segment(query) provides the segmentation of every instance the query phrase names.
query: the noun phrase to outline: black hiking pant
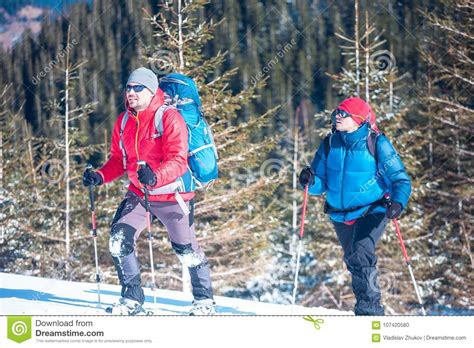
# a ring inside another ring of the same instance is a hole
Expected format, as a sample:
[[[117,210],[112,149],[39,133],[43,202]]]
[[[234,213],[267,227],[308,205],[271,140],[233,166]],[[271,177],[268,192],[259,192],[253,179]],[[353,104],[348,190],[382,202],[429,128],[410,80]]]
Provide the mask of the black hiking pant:
[[[375,254],[375,248],[384,231],[388,220],[383,213],[374,213],[358,219],[354,224],[350,225],[333,221],[336,233],[344,252],[344,261],[352,276],[352,288],[357,301],[354,309],[355,315],[384,315],[384,310],[380,303],[381,299],[381,294],[377,279],[377,269],[376,271],[377,258]]]

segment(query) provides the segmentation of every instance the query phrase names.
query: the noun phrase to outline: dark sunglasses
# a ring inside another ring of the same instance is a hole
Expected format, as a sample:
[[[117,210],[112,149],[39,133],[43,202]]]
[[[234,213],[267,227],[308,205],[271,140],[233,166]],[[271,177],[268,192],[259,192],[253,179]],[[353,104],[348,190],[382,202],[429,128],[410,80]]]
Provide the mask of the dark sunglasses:
[[[127,85],[126,87],[126,91],[129,92],[132,90],[136,92],[140,92],[144,90],[146,87],[143,85],[136,85],[130,86],[132,85]]]
[[[335,109],[332,113],[331,116],[332,122],[335,122],[337,116],[341,117],[342,118],[353,117],[351,116],[357,117],[363,120],[365,120],[365,117],[358,115],[351,114],[343,110],[339,109]]]
[[[351,114],[343,110],[339,109],[336,109],[332,112],[331,117],[331,118],[335,119],[338,116],[342,118],[346,118],[352,116]]]

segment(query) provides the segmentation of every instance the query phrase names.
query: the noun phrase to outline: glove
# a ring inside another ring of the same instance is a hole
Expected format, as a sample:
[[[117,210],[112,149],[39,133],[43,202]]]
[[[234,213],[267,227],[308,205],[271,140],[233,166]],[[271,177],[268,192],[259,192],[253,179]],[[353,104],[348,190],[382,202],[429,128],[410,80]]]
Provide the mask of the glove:
[[[102,184],[103,183],[103,179],[101,175],[96,172],[90,170],[86,170],[83,175],[83,185],[87,187],[88,186],[97,186]]]
[[[389,219],[395,219],[399,217],[403,209],[400,203],[393,201],[392,201],[389,207],[386,212],[386,217]]]
[[[312,186],[315,182],[315,175],[311,167],[305,167],[301,172],[299,178],[300,185],[304,188],[307,185]]]
[[[153,186],[156,184],[157,179],[155,174],[150,167],[146,164],[141,166],[137,173],[139,181],[144,185]]]

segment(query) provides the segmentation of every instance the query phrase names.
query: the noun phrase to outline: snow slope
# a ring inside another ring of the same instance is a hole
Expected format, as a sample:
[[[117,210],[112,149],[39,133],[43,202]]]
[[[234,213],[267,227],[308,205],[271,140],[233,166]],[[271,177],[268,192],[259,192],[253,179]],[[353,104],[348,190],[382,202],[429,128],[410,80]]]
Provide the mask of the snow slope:
[[[101,296],[102,308],[98,307],[97,284],[73,282],[4,273],[0,273],[0,315],[19,315],[23,314],[34,315],[90,315],[105,314],[105,306],[117,302],[120,296],[120,285],[101,284]],[[318,307],[308,308],[300,306],[295,306],[292,311],[291,305],[271,304],[226,297],[216,296],[217,314],[226,315],[289,315],[293,314],[314,315],[353,315],[353,312],[346,312]],[[154,315],[186,315],[191,307],[192,298],[191,294],[175,291],[160,289],[155,291],[156,297],[155,304],[152,289],[145,289],[146,300],[145,307],[154,311]]]

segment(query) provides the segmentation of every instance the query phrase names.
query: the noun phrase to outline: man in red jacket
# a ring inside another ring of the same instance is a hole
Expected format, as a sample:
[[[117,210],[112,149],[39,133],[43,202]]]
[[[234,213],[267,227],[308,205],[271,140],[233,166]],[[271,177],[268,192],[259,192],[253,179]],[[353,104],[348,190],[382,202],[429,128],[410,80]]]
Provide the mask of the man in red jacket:
[[[88,171],[84,173],[83,182],[85,186],[98,185],[110,182],[127,173],[130,183],[127,194],[118,208],[112,223],[109,247],[122,287],[122,297],[119,304],[113,307],[113,313],[126,314],[134,313],[145,302],[144,293],[141,287],[140,266],[135,251],[135,243],[141,232],[146,226],[146,213],[143,199],[144,195],[143,191],[145,184],[150,193],[150,212],[161,221],[166,228],[174,250],[183,265],[188,267],[191,279],[194,301],[190,315],[209,315],[215,312],[209,265],[207,260],[196,240],[193,219],[193,209],[194,185],[187,165],[188,151],[188,133],[186,124],[177,110],[173,108],[165,109],[162,120],[163,132],[159,135],[154,123],[155,113],[164,103],[164,95],[158,84],[157,76],[150,69],[140,68],[132,72],[127,82],[126,91],[126,111],[120,115],[115,124],[112,136],[110,158],[98,172]],[[140,168],[137,161],[145,161],[147,165]]]

